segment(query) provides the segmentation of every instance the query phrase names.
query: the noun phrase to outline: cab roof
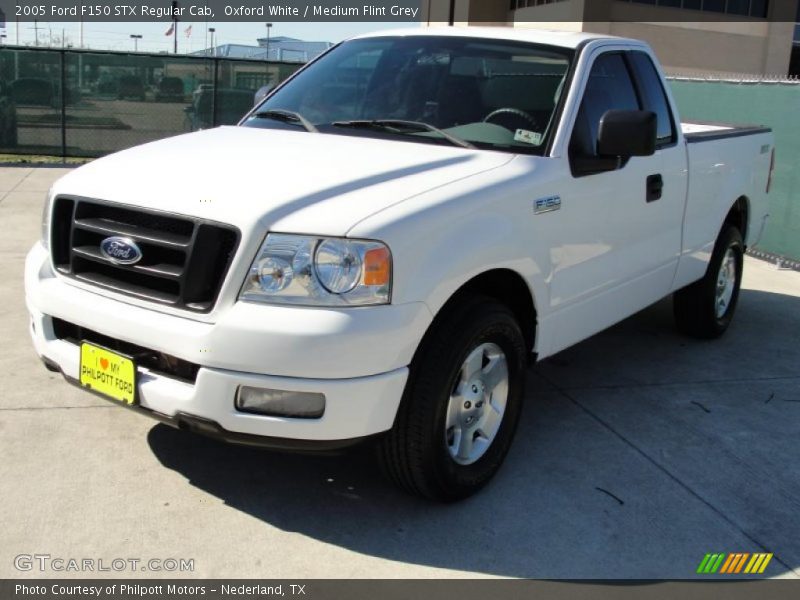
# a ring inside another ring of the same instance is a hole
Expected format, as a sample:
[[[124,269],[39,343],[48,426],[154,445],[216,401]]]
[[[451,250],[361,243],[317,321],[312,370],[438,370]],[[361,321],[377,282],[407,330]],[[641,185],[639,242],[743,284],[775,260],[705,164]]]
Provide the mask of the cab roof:
[[[438,26],[432,27],[408,28],[382,31],[356,36],[352,39],[376,38],[385,37],[411,37],[415,36],[424,37],[470,37],[478,39],[486,39],[516,41],[520,41],[570,49],[575,49],[583,43],[596,40],[623,41],[632,41],[612,36],[577,32],[524,28],[502,27],[445,27]]]

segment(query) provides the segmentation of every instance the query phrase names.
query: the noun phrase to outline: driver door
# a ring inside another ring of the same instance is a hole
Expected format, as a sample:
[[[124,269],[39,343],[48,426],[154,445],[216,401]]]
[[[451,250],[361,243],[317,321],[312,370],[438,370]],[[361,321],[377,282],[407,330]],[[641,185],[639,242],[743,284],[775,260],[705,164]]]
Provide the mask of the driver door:
[[[658,111],[660,136],[669,131],[670,135],[663,138],[653,156],[630,158],[621,162],[597,155],[597,139],[600,120],[607,110],[652,110],[647,104],[648,98],[638,80],[628,52],[608,51],[598,55],[592,65],[573,127],[569,145],[570,184],[562,195],[561,225],[553,235],[551,248],[552,276],[550,307],[556,319],[557,350],[590,336],[659,300],[670,292],[678,257],[686,186],[685,163],[677,153],[676,135],[669,111]]]

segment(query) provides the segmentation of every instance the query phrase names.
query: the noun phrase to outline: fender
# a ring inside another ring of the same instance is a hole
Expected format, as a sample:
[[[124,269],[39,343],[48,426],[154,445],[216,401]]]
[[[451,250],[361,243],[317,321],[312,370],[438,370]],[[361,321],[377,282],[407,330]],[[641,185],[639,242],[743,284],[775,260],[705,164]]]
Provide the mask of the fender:
[[[515,161],[476,177],[469,177],[405,201],[377,213],[358,224],[348,232],[349,236],[384,240],[389,245],[394,256],[393,303],[425,302],[434,317],[457,291],[474,278],[490,271],[504,269],[519,275],[525,283],[532,298],[537,317],[541,319],[549,304],[549,279],[551,272],[549,249],[537,240],[536,231],[540,217],[534,211],[535,198],[557,192],[542,161]],[[541,185],[531,189],[532,169]],[[541,337],[538,328],[536,338]]]

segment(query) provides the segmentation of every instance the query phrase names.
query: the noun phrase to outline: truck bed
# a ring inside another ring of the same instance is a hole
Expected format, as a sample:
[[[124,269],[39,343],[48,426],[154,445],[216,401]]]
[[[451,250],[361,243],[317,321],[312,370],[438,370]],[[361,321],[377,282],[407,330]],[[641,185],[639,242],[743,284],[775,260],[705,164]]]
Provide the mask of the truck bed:
[[[682,130],[687,143],[695,143],[767,133],[772,131],[770,128],[762,126],[746,125],[737,125],[714,122],[707,122],[694,121],[681,123]]]
[[[701,254],[710,255],[723,219],[733,202],[743,198],[747,206],[747,219],[742,234],[746,247],[757,243],[763,229],[768,211],[767,187],[774,141],[770,128],[751,126],[737,126],[718,123],[689,123],[682,126],[687,142],[686,147],[690,172],[687,196],[684,236],[685,247],[699,250]],[[679,283],[689,283],[703,275],[696,271],[691,277],[687,276]],[[698,264],[703,270],[706,266]]]

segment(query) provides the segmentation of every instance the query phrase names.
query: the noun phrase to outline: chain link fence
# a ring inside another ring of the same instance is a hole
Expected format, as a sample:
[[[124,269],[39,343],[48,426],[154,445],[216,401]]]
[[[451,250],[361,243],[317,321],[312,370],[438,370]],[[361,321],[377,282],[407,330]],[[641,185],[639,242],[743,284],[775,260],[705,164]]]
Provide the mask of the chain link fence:
[[[221,125],[235,124],[253,106],[256,91],[267,85],[277,85],[299,68],[300,64],[175,55],[5,47],[0,47],[0,154],[41,154],[68,157],[97,157],[143,143],[178,134]]]

